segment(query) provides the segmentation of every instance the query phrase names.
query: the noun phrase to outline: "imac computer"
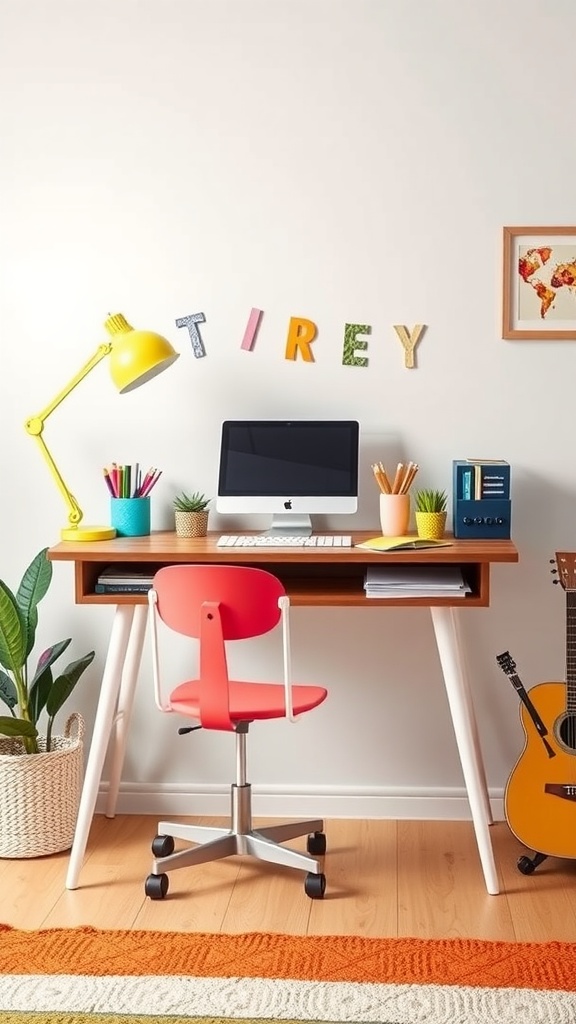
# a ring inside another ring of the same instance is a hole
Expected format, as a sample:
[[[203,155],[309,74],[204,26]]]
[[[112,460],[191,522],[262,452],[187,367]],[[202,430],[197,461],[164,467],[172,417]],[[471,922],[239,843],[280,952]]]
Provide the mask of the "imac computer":
[[[310,514],[351,514],[358,508],[359,422],[351,420],[228,420],[222,426],[218,489],[216,508],[219,513],[242,514],[268,513],[272,520],[269,535],[308,536],[312,533]]]

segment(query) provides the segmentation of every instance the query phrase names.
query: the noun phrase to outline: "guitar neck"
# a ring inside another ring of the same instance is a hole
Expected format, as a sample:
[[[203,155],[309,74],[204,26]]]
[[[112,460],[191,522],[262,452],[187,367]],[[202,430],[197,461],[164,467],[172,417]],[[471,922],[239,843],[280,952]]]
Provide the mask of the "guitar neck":
[[[497,656],[497,661],[501,669],[510,680],[526,709],[540,737],[548,755],[548,757],[553,758],[555,754],[547,739],[548,731],[544,723],[521,681],[520,677],[515,671],[515,663],[507,651],[504,654]]]
[[[566,710],[572,713],[576,712],[576,591],[566,591]]]
[[[538,732],[542,736],[548,735],[548,731],[542,719],[533,704],[525,688],[517,674],[513,674],[508,676],[512,684],[527,709]]]

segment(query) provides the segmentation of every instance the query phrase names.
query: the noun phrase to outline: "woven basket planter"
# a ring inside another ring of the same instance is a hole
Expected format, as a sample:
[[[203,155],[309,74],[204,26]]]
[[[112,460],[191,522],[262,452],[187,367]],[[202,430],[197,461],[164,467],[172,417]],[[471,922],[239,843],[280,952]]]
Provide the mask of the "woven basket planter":
[[[52,736],[51,751],[34,754],[24,754],[22,742],[19,738],[0,737],[0,858],[32,858],[56,853],[71,848],[73,840],[82,784],[84,723],[81,716],[75,713],[66,720],[63,736]],[[39,744],[41,749],[46,740],[40,737]]]
[[[187,511],[175,510],[175,527],[177,535],[181,537],[189,538],[206,536],[207,530],[209,511],[203,511],[197,512]]]

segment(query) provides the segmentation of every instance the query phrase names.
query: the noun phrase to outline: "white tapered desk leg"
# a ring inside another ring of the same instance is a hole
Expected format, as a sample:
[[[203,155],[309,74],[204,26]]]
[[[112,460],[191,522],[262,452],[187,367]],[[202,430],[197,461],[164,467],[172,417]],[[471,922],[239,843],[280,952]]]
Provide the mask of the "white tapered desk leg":
[[[135,609],[122,675],[116,715],[113,728],[112,756],[110,766],[110,777],[105,812],[107,817],[114,818],[128,734],[130,719],[143,648],[147,618],[147,606],[137,605]]]
[[[466,688],[454,616],[452,607],[431,607],[431,615],[455,734],[474,825],[479,854],[488,894],[499,894],[499,886],[489,828],[488,801],[484,772],[475,742],[477,735],[473,707],[469,693]]]
[[[77,888],[79,875],[83,860],[93,816],[104,762],[116,710],[126,652],[129,640],[134,613],[134,605],[124,605],[116,607],[94,724],[93,734],[86,769],[75,832],[66,879],[66,888],[71,889]]]
[[[476,758],[481,776],[482,784],[481,788],[485,807],[485,817],[490,826],[494,821],[490,802],[486,775],[472,695],[465,647],[462,641],[458,609],[452,609],[452,622],[457,642],[462,676],[463,697],[466,701],[468,718],[472,733],[472,739]]]

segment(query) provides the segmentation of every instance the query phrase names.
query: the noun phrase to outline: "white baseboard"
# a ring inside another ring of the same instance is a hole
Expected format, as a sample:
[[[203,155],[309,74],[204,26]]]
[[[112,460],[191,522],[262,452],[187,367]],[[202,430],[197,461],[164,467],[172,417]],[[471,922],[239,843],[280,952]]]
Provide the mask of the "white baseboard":
[[[395,787],[291,787],[289,791],[281,787],[259,786],[252,789],[253,816],[299,818],[308,816],[329,818],[435,820],[471,820],[471,813],[465,789],[453,787],[422,789]],[[124,782],[121,786],[116,809],[118,814],[185,815],[225,816],[230,813],[230,789],[225,786],[205,786],[195,789],[184,783],[147,784]],[[504,820],[503,793],[502,789],[490,792],[492,813],[495,821]],[[100,788],[96,809],[97,813],[104,813],[107,783],[103,783]]]

